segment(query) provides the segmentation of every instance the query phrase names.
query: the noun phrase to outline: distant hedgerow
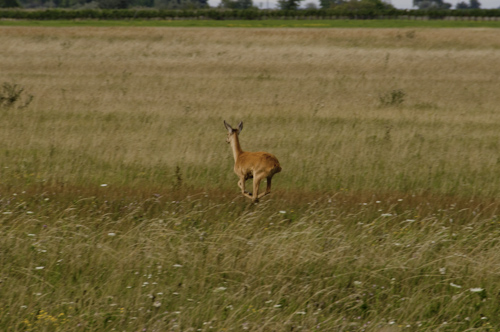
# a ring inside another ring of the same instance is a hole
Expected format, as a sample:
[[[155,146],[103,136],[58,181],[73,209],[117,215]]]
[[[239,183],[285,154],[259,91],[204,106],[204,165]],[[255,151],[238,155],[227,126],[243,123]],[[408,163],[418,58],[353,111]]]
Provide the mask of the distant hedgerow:
[[[131,8],[127,8],[127,3],[117,0],[100,1],[101,9],[74,9],[62,8],[27,10],[12,8],[2,8],[2,0],[0,0],[0,18],[36,20],[63,20],[86,19],[112,20],[145,19],[186,19],[243,20],[280,19],[374,19],[413,19],[411,18],[443,19],[447,17],[456,17],[462,19],[485,20],[500,17],[500,9],[445,10],[441,9],[418,10],[398,9],[393,8],[387,9],[362,8],[356,9],[335,8],[323,9],[289,10],[248,8],[244,9],[199,8],[189,9],[183,9]]]

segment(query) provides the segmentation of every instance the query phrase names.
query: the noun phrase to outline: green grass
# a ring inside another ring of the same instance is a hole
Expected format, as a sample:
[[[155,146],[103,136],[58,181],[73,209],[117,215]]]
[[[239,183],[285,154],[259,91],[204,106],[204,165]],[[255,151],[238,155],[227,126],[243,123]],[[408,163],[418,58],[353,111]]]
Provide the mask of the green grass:
[[[0,26],[53,27],[198,27],[203,28],[210,27],[219,28],[223,27],[232,28],[500,28],[500,21],[456,21],[434,20],[396,20],[392,19],[382,20],[348,20],[340,19],[338,20],[108,20],[104,21],[92,20],[82,20],[40,21],[18,20],[0,20]]]

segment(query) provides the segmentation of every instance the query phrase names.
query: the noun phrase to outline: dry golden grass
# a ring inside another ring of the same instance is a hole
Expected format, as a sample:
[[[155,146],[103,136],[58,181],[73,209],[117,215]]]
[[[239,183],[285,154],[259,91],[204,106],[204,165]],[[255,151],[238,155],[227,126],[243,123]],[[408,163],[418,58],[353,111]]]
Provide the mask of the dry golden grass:
[[[344,195],[326,196],[296,209],[285,201],[271,199],[253,207],[237,201],[221,202],[202,195],[188,197],[180,201],[171,201],[156,197],[141,201],[109,201],[106,195],[67,202],[50,193],[40,194],[2,195],[0,221],[2,255],[0,263],[0,327],[7,331],[238,331],[490,331],[498,324],[498,257],[499,237],[498,203],[488,206],[475,202],[462,209],[455,204],[391,197],[354,204]]]
[[[3,179],[32,174],[37,179],[75,184],[100,183],[131,185],[137,182],[171,184],[176,166],[180,167],[184,183],[192,187],[217,188],[236,187],[231,172],[230,150],[224,145],[222,119],[246,122],[241,144],[248,150],[269,150],[278,156],[285,169],[275,187],[290,190],[388,190],[411,191],[429,190],[443,193],[495,195],[500,187],[495,175],[499,170],[497,154],[498,108],[500,97],[496,89],[500,72],[498,31],[491,29],[367,29],[295,30],[279,29],[33,28],[2,27],[1,42],[2,71],[0,81],[21,84],[35,99],[27,109],[2,111]],[[399,106],[391,105],[391,94],[400,90],[404,93],[404,100]]]
[[[500,41],[497,30],[481,29],[312,29],[34,28],[0,27],[0,81],[22,85],[35,99],[25,108],[12,107],[0,109],[0,248],[0,330],[13,331],[408,331],[491,331],[500,324],[498,309],[499,170]],[[222,120],[246,122],[240,139],[244,149],[270,151],[279,158],[284,170],[273,179],[273,193],[258,205],[249,205],[238,191],[229,148]]]

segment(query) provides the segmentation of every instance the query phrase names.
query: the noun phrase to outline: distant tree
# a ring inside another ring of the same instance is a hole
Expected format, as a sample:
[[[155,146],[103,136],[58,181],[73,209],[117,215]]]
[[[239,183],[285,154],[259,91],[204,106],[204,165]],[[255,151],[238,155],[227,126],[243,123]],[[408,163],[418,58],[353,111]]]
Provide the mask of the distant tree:
[[[458,3],[457,2],[456,9],[478,9],[481,7],[481,3],[477,0],[470,0],[468,5],[465,1],[463,1]]]
[[[20,3],[16,0],[0,0],[0,8],[14,8],[21,7]]]
[[[334,7],[334,6],[345,2],[342,0],[320,0],[319,2],[320,6],[322,9],[326,9]]]
[[[278,7],[283,10],[297,10],[299,7],[302,0],[278,0]]]
[[[473,9],[480,9],[481,5],[481,3],[477,0],[470,0],[470,8]]]
[[[98,4],[99,4],[99,8],[104,9],[125,9],[129,7],[129,0],[97,0]]]
[[[379,10],[390,9],[394,8],[392,5],[381,0],[320,0],[320,4],[321,8],[326,9],[332,8],[348,10],[371,9],[375,9]]]
[[[219,6],[219,7],[223,8],[236,9],[248,9],[253,7],[253,1],[251,0],[222,0]]]
[[[164,9],[190,9],[203,8],[208,7],[208,0],[153,0],[154,2],[154,6],[155,8]]]
[[[185,2],[191,3],[189,4],[194,7],[191,8],[205,8],[209,7],[208,0],[189,0]]]
[[[318,9],[317,5],[315,5],[317,4],[313,2],[309,2],[305,4],[305,8],[308,9]]]
[[[423,10],[430,9],[450,9],[452,5],[449,3],[444,2],[443,0],[413,0],[413,5],[419,9]]]
[[[131,4],[129,4],[133,7],[153,7],[154,5],[154,0],[131,0]]]

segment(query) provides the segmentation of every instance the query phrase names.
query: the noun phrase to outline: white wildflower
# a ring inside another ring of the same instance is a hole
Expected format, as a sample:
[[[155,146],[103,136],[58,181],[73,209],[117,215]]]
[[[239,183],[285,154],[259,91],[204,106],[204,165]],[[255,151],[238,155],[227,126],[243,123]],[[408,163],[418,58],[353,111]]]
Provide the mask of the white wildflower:
[[[227,288],[222,286],[217,288],[213,291],[216,292],[222,292],[226,290]]]
[[[462,288],[462,286],[457,284],[451,283],[450,282],[450,286],[456,288]]]
[[[475,293],[479,293],[485,290],[482,288],[471,288],[470,291]]]

